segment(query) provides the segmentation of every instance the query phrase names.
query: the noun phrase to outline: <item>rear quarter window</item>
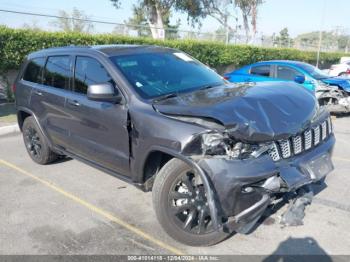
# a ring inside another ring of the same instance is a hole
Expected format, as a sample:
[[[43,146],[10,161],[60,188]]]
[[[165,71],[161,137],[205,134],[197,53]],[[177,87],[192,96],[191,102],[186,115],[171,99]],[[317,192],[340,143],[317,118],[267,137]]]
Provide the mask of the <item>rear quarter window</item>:
[[[43,68],[45,64],[45,58],[33,58],[28,64],[26,68],[23,76],[23,80],[24,80],[35,83],[42,83],[42,76]]]
[[[270,75],[270,65],[262,65],[258,66],[255,66],[250,69],[250,74],[255,75],[263,76],[265,77],[269,77]]]

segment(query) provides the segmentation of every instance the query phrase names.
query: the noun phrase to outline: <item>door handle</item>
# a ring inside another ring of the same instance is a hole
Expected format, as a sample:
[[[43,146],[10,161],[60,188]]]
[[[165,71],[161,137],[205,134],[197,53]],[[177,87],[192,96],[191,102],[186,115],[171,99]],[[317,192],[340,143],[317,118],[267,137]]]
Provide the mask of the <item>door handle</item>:
[[[34,93],[39,96],[43,96],[43,93],[39,91],[35,91]]]
[[[80,106],[80,103],[76,100],[68,100],[68,104],[69,104],[76,107]]]

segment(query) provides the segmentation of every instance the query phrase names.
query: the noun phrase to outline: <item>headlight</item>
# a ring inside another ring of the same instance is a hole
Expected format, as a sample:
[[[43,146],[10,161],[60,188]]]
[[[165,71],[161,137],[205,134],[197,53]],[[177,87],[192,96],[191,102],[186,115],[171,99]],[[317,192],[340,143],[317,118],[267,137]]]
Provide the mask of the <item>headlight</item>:
[[[223,134],[219,133],[205,133],[207,134],[202,134],[201,138],[202,141],[201,146],[202,152],[205,156],[207,154],[212,155],[216,155],[216,154],[220,155],[225,154],[229,141],[225,138]]]
[[[198,136],[191,141],[183,150],[185,154],[197,154],[211,156],[226,156],[233,159],[245,159],[251,157],[257,157],[264,153],[268,151],[269,147],[265,145],[260,145],[245,143],[234,139],[230,137],[224,133],[212,132],[214,133],[205,133]]]

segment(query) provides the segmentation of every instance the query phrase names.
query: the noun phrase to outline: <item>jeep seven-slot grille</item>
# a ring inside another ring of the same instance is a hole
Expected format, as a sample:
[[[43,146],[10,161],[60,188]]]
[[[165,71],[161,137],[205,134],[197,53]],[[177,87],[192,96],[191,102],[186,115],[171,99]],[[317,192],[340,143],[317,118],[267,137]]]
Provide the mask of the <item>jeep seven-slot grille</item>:
[[[273,143],[270,150],[269,149],[269,154],[274,161],[278,161],[281,159],[285,159],[291,157],[291,156],[300,154],[307,150],[311,149],[319,144],[329,136],[332,132],[332,126],[331,119],[329,118],[317,126],[310,129],[305,130],[303,133],[290,138],[285,140],[280,140]]]

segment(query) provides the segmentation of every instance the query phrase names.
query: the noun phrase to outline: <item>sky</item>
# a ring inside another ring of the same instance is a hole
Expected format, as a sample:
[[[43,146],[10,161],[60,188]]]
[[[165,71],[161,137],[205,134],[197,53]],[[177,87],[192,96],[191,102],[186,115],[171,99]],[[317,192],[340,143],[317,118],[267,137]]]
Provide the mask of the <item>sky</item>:
[[[258,32],[268,35],[279,32],[285,27],[287,27],[291,36],[296,36],[302,33],[319,30],[321,28],[324,30],[331,30],[340,27],[346,30],[350,34],[350,21],[349,17],[350,5],[350,0],[265,0],[263,5],[260,6],[258,12]],[[122,4],[120,9],[114,8],[109,0],[28,0],[24,1],[18,0],[0,0],[0,9],[6,9],[18,11],[33,12],[57,15],[58,10],[63,10],[70,11],[75,7],[83,11],[93,19],[122,23],[127,20],[132,14],[132,5],[138,0],[121,0]],[[0,23],[12,27],[21,28],[24,23],[31,24],[35,21],[39,26],[48,29],[52,28],[52,19],[12,14],[0,12]],[[219,26],[218,22],[211,18],[207,18],[202,23],[201,32],[214,32]],[[180,30],[193,30],[187,23],[186,14],[173,14],[171,21],[181,20]],[[113,26],[100,25],[94,30],[101,31],[112,31]],[[237,14],[241,22],[241,15],[238,10]]]

